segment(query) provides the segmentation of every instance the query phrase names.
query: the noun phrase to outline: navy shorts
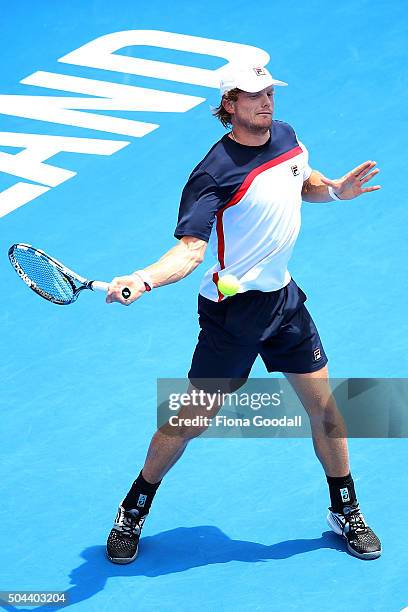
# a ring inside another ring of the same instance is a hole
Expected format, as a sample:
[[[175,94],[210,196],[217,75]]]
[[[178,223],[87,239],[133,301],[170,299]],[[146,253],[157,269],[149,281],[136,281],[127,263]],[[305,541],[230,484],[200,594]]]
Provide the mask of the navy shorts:
[[[252,290],[226,299],[221,302],[215,302],[199,295],[198,302],[199,322],[201,329],[188,376],[191,381],[202,378],[247,379],[256,357],[260,355],[268,372],[309,373],[321,369],[328,361],[315,325],[304,303],[308,298],[292,279],[287,286],[277,291],[267,292]]]

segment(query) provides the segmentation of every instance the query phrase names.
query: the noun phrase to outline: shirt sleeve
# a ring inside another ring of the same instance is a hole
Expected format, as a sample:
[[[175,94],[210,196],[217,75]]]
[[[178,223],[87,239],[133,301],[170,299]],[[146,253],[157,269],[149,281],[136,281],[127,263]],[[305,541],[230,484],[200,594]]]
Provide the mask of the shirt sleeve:
[[[223,203],[220,197],[218,185],[208,173],[199,171],[191,175],[183,190],[179,209],[178,222],[174,234],[175,237],[179,239],[184,236],[192,236],[204,240],[208,242],[217,211],[222,207]]]
[[[308,162],[309,158],[309,154],[307,149],[304,144],[300,141],[298,139],[298,143],[301,148],[302,148],[305,158],[305,165],[303,171],[303,182],[307,180],[310,176],[312,172],[312,169]]]

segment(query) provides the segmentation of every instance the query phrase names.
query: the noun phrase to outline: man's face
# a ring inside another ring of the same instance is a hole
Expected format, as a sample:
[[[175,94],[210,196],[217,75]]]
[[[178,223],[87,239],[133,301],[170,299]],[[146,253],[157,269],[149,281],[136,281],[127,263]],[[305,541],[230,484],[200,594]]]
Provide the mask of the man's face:
[[[257,93],[239,92],[238,99],[234,102],[228,102],[228,107],[225,106],[226,109],[232,116],[233,127],[238,127],[255,133],[260,132],[265,132],[271,127],[274,108],[274,88],[270,86]]]

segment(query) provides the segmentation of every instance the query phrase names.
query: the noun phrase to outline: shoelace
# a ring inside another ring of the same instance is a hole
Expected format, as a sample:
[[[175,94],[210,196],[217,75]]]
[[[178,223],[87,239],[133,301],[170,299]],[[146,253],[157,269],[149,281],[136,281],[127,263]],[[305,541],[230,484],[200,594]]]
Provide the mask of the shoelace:
[[[359,510],[344,515],[346,520],[345,524],[343,528],[343,534],[348,521],[350,530],[357,534],[364,532],[367,528],[364,519]]]
[[[139,513],[136,515],[131,512],[127,512],[124,517],[122,527],[121,525],[121,530],[124,534],[128,536],[139,535],[140,532],[140,528],[138,524]]]

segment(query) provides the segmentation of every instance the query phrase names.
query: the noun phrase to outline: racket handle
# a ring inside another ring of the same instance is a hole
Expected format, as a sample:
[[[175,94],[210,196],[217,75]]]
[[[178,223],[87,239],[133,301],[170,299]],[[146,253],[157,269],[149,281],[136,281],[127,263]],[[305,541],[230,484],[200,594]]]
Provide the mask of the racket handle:
[[[104,282],[100,281],[92,281],[91,285],[91,289],[94,290],[101,291],[106,293],[107,292],[109,287],[109,283]]]
[[[91,286],[92,290],[94,290],[101,291],[106,293],[107,292],[109,287],[109,283],[104,282],[100,281],[92,281]],[[130,297],[131,293],[130,289],[126,287],[122,290],[122,294],[123,298],[127,299]]]

